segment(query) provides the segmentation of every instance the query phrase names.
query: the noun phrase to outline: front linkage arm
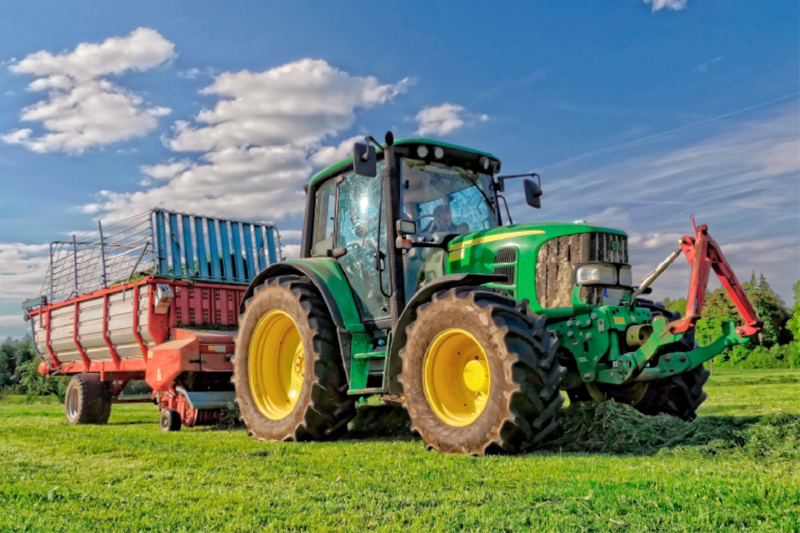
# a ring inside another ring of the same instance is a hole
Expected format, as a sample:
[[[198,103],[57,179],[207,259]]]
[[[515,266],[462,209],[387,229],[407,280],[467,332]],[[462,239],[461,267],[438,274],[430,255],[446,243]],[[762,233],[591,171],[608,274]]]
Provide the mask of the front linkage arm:
[[[696,226],[692,216],[692,221],[695,237],[683,236],[680,240],[681,249],[692,267],[692,273],[685,317],[669,323],[664,317],[657,317],[653,322],[653,334],[637,351],[619,356],[619,367],[600,370],[597,374],[597,381],[620,384],[629,380],[644,381],[659,379],[690,370],[711,359],[728,347],[748,342],[749,338],[760,333],[763,324],[755,312],[719,246],[709,234],[707,225]],[[711,268],[715,272],[744,320],[744,325],[736,327],[732,321],[723,325],[723,335],[708,345],[687,352],[669,353],[660,358],[657,366],[647,367],[647,362],[657,354],[662,347],[680,341],[686,333],[693,330],[697,322],[702,316],[702,309],[706,294],[708,280]]]
[[[756,335],[761,331],[763,324],[759,319],[719,246],[708,233],[708,227],[704,224],[698,228],[691,218],[696,237],[684,236],[680,239],[681,248],[692,266],[692,273],[685,317],[670,324],[669,331],[674,334],[687,332],[693,329],[700,318],[706,294],[707,283],[712,267],[746,324],[735,329],[739,337],[750,337]]]

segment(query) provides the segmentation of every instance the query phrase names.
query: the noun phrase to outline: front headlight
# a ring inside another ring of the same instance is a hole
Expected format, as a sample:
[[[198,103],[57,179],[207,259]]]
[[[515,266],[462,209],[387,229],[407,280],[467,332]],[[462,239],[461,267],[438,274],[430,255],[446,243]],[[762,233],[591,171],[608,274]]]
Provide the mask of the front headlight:
[[[617,270],[614,265],[597,263],[599,264],[588,264],[577,267],[575,274],[575,280],[578,284],[583,285],[601,284],[604,285],[617,285]]]
[[[628,287],[632,286],[632,274],[630,266],[621,266],[619,270],[619,285]]]

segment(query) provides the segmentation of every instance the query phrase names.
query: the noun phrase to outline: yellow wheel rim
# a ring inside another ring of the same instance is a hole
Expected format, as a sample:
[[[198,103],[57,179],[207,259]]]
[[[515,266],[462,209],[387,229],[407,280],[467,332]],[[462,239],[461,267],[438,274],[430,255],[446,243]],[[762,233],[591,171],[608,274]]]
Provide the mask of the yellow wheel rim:
[[[476,420],[484,410],[488,401],[491,384],[491,373],[487,356],[483,348],[473,335],[462,329],[452,328],[438,333],[426,351],[423,364],[423,386],[426,397],[434,413],[444,422],[451,426],[462,427],[470,424]]]
[[[275,420],[283,419],[291,413],[297,403],[304,382],[305,370],[305,359],[303,346],[299,331],[293,319],[284,311],[273,311],[261,318],[254,331],[249,351],[248,372],[250,390],[253,398],[260,411],[268,418]]]

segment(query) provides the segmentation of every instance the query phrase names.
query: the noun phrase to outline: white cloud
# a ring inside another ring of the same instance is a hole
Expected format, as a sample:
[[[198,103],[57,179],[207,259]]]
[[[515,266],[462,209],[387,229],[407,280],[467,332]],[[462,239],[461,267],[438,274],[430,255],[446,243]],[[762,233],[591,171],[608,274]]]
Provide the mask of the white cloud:
[[[313,165],[319,167],[327,167],[353,155],[353,146],[355,142],[364,141],[364,136],[356,136],[343,141],[336,147],[330,146],[326,147],[322,147],[311,156],[310,160]]]
[[[178,76],[184,78],[193,80],[202,77],[214,77],[216,71],[211,67],[207,67],[203,68],[192,68],[178,72]]]
[[[176,122],[176,135],[168,144],[175,151],[208,151],[234,146],[274,146],[292,143],[297,146],[311,146],[327,136],[347,128],[355,121],[357,108],[370,108],[384,103],[405,91],[411,80],[406,79],[396,84],[380,84],[376,78],[354,76],[333,67],[321,60],[305,59],[260,73],[245,71],[221,74],[203,93],[218,95],[221,99],[214,109],[201,111],[195,119],[206,126],[194,127],[183,121]]]
[[[153,29],[139,28],[126,37],[108,39],[101,44],[81,43],[71,52],[54,55],[46,51],[34,53],[8,67],[13,73],[34,75],[38,77],[27,88],[32,91],[48,91],[48,98],[23,109],[21,121],[40,122],[46,132],[37,138],[29,128],[20,129],[1,136],[4,141],[11,144],[20,144],[35,152],[63,151],[79,153],[90,147],[103,145],[145,135],[156,127],[158,118],[170,113],[170,109],[145,103],[141,97],[109,81],[104,76],[119,74],[129,70],[144,71],[163,63],[174,56],[174,45]]]
[[[449,103],[445,103],[438,106],[433,106],[427,107],[422,110],[416,115],[415,119],[418,125],[417,135],[445,135],[459,128],[464,125],[464,120],[463,115],[465,108],[459,105]]]
[[[158,206],[211,215],[257,219],[276,219],[302,212],[305,196],[300,186],[308,177],[314,164],[322,164],[346,149],[348,140],[335,147],[320,147],[325,140],[355,123],[357,110],[384,104],[405,91],[414,80],[405,79],[393,84],[382,84],[376,78],[354,76],[333,67],[324,61],[305,59],[259,73],[246,71],[220,74],[204,92],[221,97],[214,108],[201,111],[193,122],[176,121],[174,136],[165,143],[174,151],[205,151],[197,162],[180,161],[144,167],[142,172],[156,180],[148,189],[133,193],[100,192],[96,203],[83,207],[87,213],[100,213],[102,218],[119,218]]]
[[[21,313],[18,315],[0,315],[0,328],[15,328],[24,327],[24,321]]]
[[[164,179],[168,180],[173,178],[185,170],[191,165],[191,161],[182,161],[174,162],[170,161],[169,163],[150,166],[145,165],[141,167],[142,172],[148,176],[157,179]]]
[[[282,248],[283,256],[287,259],[294,259],[299,258],[300,252],[300,245],[290,244],[288,245],[283,245]]]
[[[674,10],[680,10],[685,8],[687,4],[687,0],[642,0],[647,4],[652,4],[652,11],[658,11],[662,9],[666,8]]]
[[[15,93],[13,91],[9,90],[7,91],[5,91],[4,94],[6,96],[15,96]]]
[[[299,240],[302,235],[302,230],[285,230],[281,229],[280,231],[281,241],[290,240]]]
[[[38,296],[47,270],[49,258],[49,245],[30,245],[19,243],[0,243],[0,302],[7,302],[19,304],[25,299]]]

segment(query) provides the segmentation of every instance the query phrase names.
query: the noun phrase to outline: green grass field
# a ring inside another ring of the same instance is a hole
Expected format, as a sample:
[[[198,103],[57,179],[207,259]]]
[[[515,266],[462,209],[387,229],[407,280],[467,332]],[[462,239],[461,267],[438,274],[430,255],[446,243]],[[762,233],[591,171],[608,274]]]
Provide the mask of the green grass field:
[[[625,455],[540,452],[524,456],[479,458],[446,456],[426,451],[420,440],[370,440],[296,444],[258,443],[242,430],[195,429],[167,435],[158,430],[158,411],[150,404],[116,405],[109,425],[70,427],[65,422],[61,404],[29,404],[13,396],[0,403],[0,531],[465,531],[800,531],[800,462],[798,454],[766,457],[723,442],[709,448],[673,447],[648,455]],[[800,415],[800,371],[720,371],[711,378],[701,417],[727,422],[732,417],[756,417],[780,412]],[[790,435],[791,444],[796,452],[800,435]]]

